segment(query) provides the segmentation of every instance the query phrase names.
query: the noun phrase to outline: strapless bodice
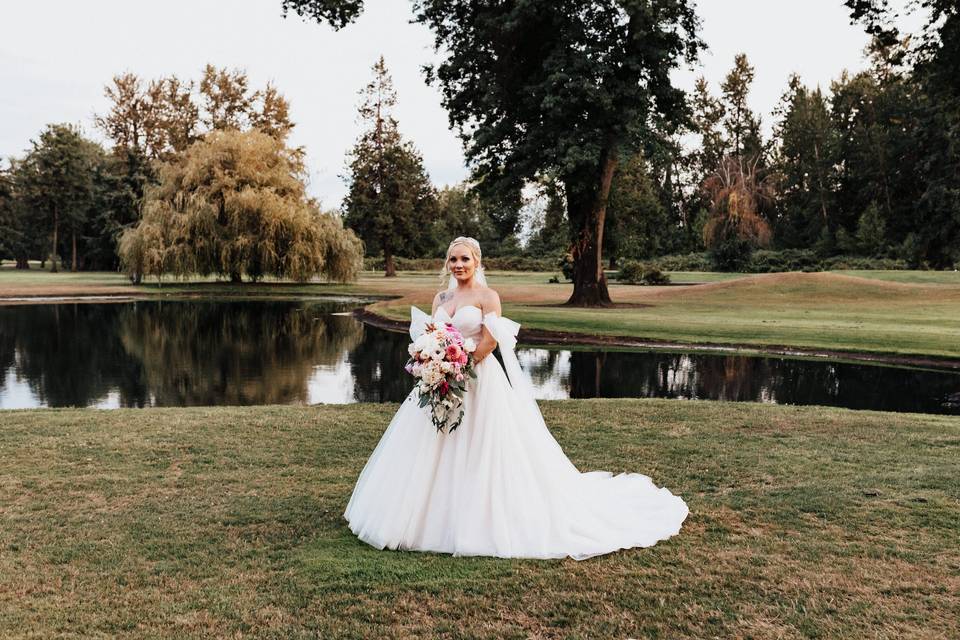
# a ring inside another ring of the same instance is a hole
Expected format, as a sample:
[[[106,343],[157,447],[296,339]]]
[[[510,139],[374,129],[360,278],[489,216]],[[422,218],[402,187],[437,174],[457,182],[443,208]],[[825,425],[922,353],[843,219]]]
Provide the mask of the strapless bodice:
[[[474,305],[466,305],[459,307],[454,313],[452,317],[443,306],[439,306],[433,317],[434,320],[440,322],[448,322],[454,325],[461,334],[466,338],[473,338],[476,342],[482,334],[483,314],[481,309]]]

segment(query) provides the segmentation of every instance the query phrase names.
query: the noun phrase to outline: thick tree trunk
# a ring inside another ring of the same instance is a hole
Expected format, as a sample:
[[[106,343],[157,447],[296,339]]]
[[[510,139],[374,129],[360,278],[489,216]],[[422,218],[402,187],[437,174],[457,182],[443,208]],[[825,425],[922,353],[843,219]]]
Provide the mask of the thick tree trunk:
[[[54,273],[58,272],[57,257],[58,233],[59,214],[55,210],[52,238],[51,261],[51,272]]]
[[[232,283],[241,283],[242,281],[241,273],[237,272],[231,272],[230,277],[231,284]]]
[[[396,277],[396,269],[393,255],[389,248],[385,248],[384,252],[385,264],[385,277]]]
[[[72,247],[71,272],[78,272],[77,242],[76,235],[76,231],[74,229],[72,232],[72,241],[71,239]]]
[[[565,304],[575,306],[608,306],[612,304],[603,270],[602,254],[603,234],[607,203],[613,175],[617,165],[617,157],[612,144],[607,146],[601,156],[599,178],[596,185],[593,197],[580,205],[589,207],[586,215],[570,216],[571,220],[582,220],[581,226],[577,233],[572,249],[574,264],[574,291]]]
[[[30,268],[29,263],[27,258],[23,257],[18,257],[16,260],[16,269],[24,270]]]

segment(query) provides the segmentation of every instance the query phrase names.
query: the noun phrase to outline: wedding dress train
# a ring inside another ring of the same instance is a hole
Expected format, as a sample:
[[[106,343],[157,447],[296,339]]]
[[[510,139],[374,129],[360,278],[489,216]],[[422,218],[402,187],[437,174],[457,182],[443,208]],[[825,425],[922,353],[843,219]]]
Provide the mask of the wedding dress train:
[[[502,557],[583,559],[625,548],[650,546],[678,533],[689,509],[683,500],[639,473],[578,472],[549,431],[513,352],[519,324],[492,312],[484,316],[480,308],[469,304],[456,310],[452,317],[441,306],[434,318],[412,307],[411,338],[417,338],[430,320],[452,322],[463,335],[479,342],[484,324],[499,343],[504,367],[493,357],[487,357],[476,366],[477,378],[471,381],[464,397],[464,422],[453,433],[438,433],[431,423],[428,408],[420,408],[412,391],[393,417],[361,473],[344,514],[353,533],[374,547]]]

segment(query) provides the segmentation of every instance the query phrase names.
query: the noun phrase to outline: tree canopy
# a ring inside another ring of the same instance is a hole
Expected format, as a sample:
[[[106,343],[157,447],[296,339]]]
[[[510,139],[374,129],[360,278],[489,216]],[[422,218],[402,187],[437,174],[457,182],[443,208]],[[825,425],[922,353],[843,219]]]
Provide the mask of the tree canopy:
[[[20,232],[34,235],[49,234],[48,255],[51,260],[51,270],[58,271],[65,229],[69,231],[72,270],[78,269],[78,237],[87,221],[96,208],[97,184],[98,175],[105,160],[105,153],[97,144],[83,137],[77,128],[62,123],[45,127],[24,158],[15,164],[12,186],[18,200]]]
[[[132,276],[214,274],[238,281],[244,276],[255,280],[267,275],[304,281],[321,273],[331,279],[348,280],[355,277],[362,265],[362,246],[353,233],[342,228],[339,219],[321,213],[314,202],[306,198],[299,155],[274,137],[258,131],[214,131],[190,147],[177,162],[166,163],[161,172],[160,184],[147,192],[142,222],[124,234],[120,249],[124,264]]]
[[[289,117],[289,104],[273,85],[268,84],[262,89],[250,89],[248,75],[242,70],[215,67],[207,63],[203,70],[199,82],[182,80],[174,75],[153,79],[145,83],[139,76],[129,72],[116,75],[103,91],[110,103],[109,112],[95,116],[95,124],[113,142],[115,150],[144,155],[152,160],[169,160],[211,131],[232,129],[239,130],[257,129],[284,141],[294,126]]]
[[[433,30],[436,48],[446,56],[436,67],[427,69],[428,79],[438,81],[451,124],[458,129],[480,190],[502,194],[518,194],[523,185],[550,175],[564,183],[576,265],[575,287],[569,303],[586,305],[610,303],[601,258],[605,214],[611,179],[619,158],[655,138],[653,126],[674,130],[687,116],[683,91],[673,86],[669,74],[683,60],[693,60],[703,45],[696,34],[698,23],[691,0],[600,0],[588,3],[571,0],[539,0],[496,4],[463,0],[419,0],[414,3],[415,19]],[[285,0],[284,7],[338,27],[361,11],[362,3],[345,4],[326,0]]]

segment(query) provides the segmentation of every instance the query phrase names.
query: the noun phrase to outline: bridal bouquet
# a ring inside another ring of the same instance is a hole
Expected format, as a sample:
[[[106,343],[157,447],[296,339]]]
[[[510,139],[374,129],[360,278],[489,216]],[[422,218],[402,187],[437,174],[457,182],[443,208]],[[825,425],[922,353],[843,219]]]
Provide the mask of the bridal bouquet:
[[[463,417],[462,401],[467,379],[476,377],[472,355],[476,348],[475,340],[464,337],[451,323],[428,323],[424,332],[408,348],[410,358],[405,367],[406,371],[419,379],[415,388],[419,396],[419,407],[430,406],[433,425],[441,432],[445,426],[449,433],[458,427]]]

